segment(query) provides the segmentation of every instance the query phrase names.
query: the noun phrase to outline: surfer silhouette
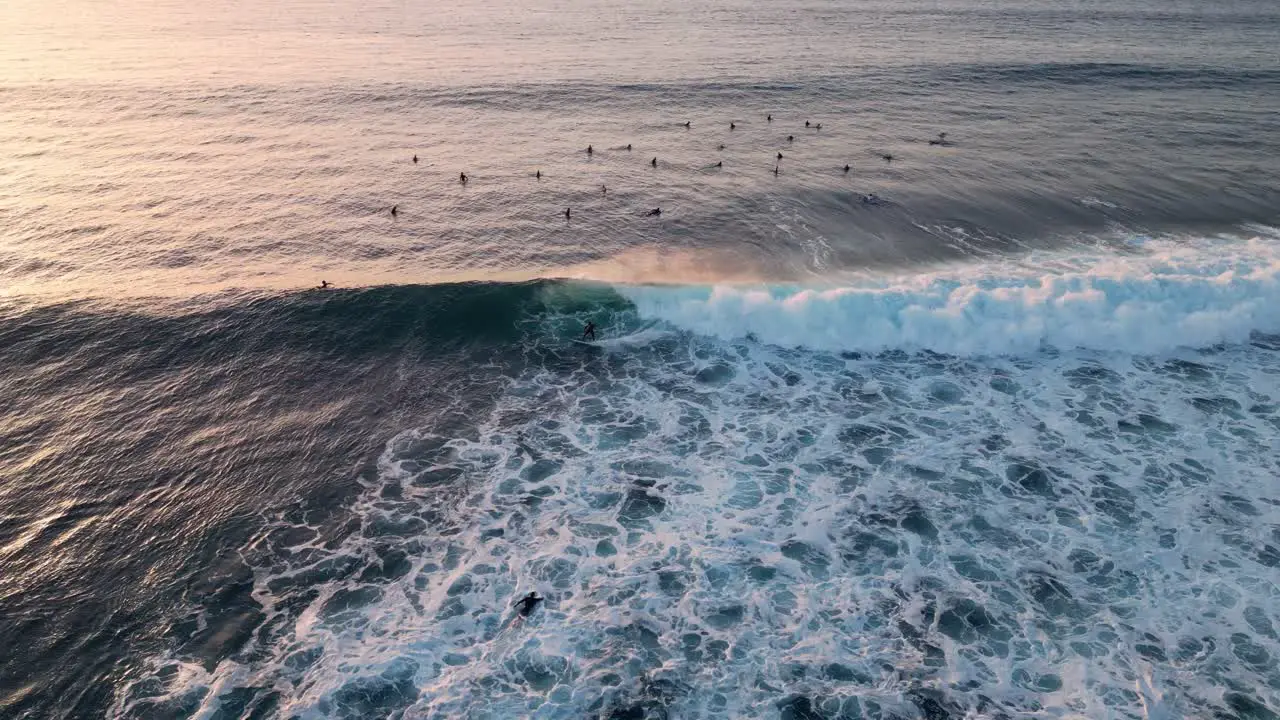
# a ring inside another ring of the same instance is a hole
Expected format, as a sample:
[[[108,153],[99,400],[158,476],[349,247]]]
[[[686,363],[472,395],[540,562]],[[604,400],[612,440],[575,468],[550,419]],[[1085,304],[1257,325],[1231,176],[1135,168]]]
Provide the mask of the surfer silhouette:
[[[330,287],[330,284],[326,281],[328,280],[322,280],[322,282],[320,286],[319,285],[319,289],[326,289]]]
[[[589,321],[586,325],[582,337],[583,341],[589,338],[593,341],[596,339],[595,330],[596,327],[594,322]]]
[[[544,598],[537,596],[536,591],[531,591],[528,595],[515,602],[513,606],[518,606],[518,611],[521,616],[528,617],[536,607],[538,603],[542,602]]]

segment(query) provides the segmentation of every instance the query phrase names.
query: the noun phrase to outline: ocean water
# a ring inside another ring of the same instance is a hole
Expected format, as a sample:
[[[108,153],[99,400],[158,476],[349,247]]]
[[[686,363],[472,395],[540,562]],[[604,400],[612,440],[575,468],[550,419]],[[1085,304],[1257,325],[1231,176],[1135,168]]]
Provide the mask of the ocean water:
[[[1269,1],[1046,0],[679,2],[326,0],[205,3],[8,0],[0,12],[0,548],[0,718],[595,718],[608,719],[1277,718],[1280,699],[1280,7]],[[526,618],[512,604],[531,590],[546,600]],[[598,324],[598,342],[576,343],[586,321]]]

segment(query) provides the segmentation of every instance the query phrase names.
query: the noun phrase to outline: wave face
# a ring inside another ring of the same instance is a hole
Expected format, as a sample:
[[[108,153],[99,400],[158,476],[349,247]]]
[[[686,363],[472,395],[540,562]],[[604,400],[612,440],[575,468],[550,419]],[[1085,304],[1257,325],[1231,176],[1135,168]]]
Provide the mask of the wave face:
[[[120,693],[112,714],[123,717],[687,718],[1264,717],[1277,702],[1274,568],[1280,567],[1280,504],[1275,438],[1280,429],[1280,336],[1267,334],[1276,268],[1271,245],[1261,240],[1174,245],[1152,242],[1115,255],[1039,262],[1033,272],[999,264],[893,282],[811,293],[540,283],[525,288],[531,303],[500,389],[464,423],[432,421],[396,434],[364,473],[354,501],[320,511],[299,507],[269,512],[237,551],[241,596],[210,589],[170,631],[177,641]],[[572,343],[585,319],[596,319],[604,337],[594,348]],[[546,601],[525,619],[511,602],[535,589]],[[484,286],[452,292],[509,292]]]
[[[1280,331],[1280,255],[1273,241],[1256,240],[1242,245],[1155,245],[1131,256],[1086,254],[1044,259],[1050,266],[1038,266],[1034,257],[1004,268],[984,267],[971,273],[952,270],[906,277],[893,281],[820,289],[779,286],[753,289],[727,286],[686,288],[638,287],[621,289],[644,317],[658,319],[689,331],[728,339],[751,338],[778,345],[829,351],[883,352],[888,350],[927,351],[961,356],[1028,354],[1047,348],[1113,350],[1134,353],[1162,353],[1178,347],[1201,347],[1246,341],[1253,331]]]

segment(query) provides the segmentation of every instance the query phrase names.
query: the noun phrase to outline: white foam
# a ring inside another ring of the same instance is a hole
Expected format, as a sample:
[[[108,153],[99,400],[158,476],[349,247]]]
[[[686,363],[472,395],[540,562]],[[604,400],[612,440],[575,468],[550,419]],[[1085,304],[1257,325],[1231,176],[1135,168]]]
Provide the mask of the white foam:
[[[200,698],[201,713],[217,708],[238,689],[273,689],[282,717],[584,718],[640,707],[651,717],[777,719],[782,705],[801,695],[825,717],[930,717],[929,692],[955,717],[1203,718],[1226,712],[1226,693],[1247,687],[1256,702],[1280,708],[1272,679],[1280,653],[1276,542],[1280,503],[1275,490],[1280,354],[1260,343],[1149,357],[1083,350],[1014,358],[850,357],[645,330],[621,352],[581,353],[514,378],[490,418],[456,438],[410,429],[388,443],[376,479],[336,526],[358,518],[340,544],[309,539],[282,553],[255,553],[255,594],[270,619],[267,640],[208,672],[176,672],[163,698]],[[387,549],[403,550],[407,566],[390,577],[361,578]],[[528,621],[512,621],[511,602],[533,588],[548,600]],[[159,701],[141,692],[120,714],[145,715]],[[290,584],[344,557],[357,568]],[[377,589],[376,594],[339,612],[334,599]],[[299,526],[282,519],[260,542]],[[545,331],[532,342],[564,343]]]
[[[1280,331],[1280,253],[1274,243],[1256,239],[1245,242],[1148,243],[1140,255],[1089,254],[1032,258],[1018,264],[983,264],[836,287],[760,286],[619,286],[644,318],[659,319],[691,332],[728,339],[751,337],[775,345],[833,351],[924,350],[966,356],[1018,354],[1037,351],[1046,346],[1156,353],[1179,347],[1200,347],[1246,340],[1252,331]]]

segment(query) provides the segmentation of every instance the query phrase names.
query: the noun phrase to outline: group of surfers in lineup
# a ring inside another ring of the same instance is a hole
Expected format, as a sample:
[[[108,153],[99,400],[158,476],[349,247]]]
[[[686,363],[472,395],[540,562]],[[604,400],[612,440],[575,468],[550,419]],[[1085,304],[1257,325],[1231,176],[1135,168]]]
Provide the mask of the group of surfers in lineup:
[[[937,137],[928,141],[930,146],[950,146],[946,132],[940,132]],[[862,197],[863,204],[874,205],[882,204],[880,198],[874,194],[867,194]],[[781,162],[785,157],[780,150],[776,155],[775,166],[772,171],[775,176],[779,175]],[[662,216],[662,208],[653,208],[644,214],[649,217]],[[819,132],[822,128],[822,124],[805,121],[805,127]],[[459,173],[459,183],[465,186],[471,180],[464,171]],[[883,153],[880,157],[887,163],[892,163],[896,157],[890,153]],[[588,336],[594,338],[594,326],[589,324],[584,339]],[[571,208],[566,207],[563,214],[567,221],[572,218]],[[398,205],[393,205],[390,209],[390,215],[394,217],[398,216]],[[318,289],[327,289],[334,286],[323,280]],[[658,168],[658,159],[655,155],[649,163],[653,168]],[[585,152],[589,157],[595,153],[592,145],[588,145]],[[844,174],[851,172],[851,165],[845,164],[842,169]],[[415,153],[411,158],[414,165],[419,163],[419,156]],[[540,181],[543,177],[539,168],[533,176]],[[601,185],[601,193],[607,197],[608,191],[607,186]],[[692,125],[691,121],[686,121],[681,125],[687,129],[691,129]],[[723,160],[708,167],[723,168]],[[730,121],[729,130],[736,130],[736,122]],[[789,144],[794,142],[794,135],[788,135],[786,139]],[[768,114],[765,120],[769,123],[773,122],[772,114]],[[627,144],[624,149],[629,152],[633,150],[632,144]],[[718,149],[722,151],[727,147],[720,143]]]
[[[928,142],[933,146],[948,146],[947,133],[943,132]],[[777,161],[772,171],[776,177],[780,172],[780,164],[784,157],[780,150],[775,157]],[[879,204],[879,198],[873,194],[863,195],[863,202],[867,204]],[[821,131],[822,124],[805,121],[805,127]],[[459,184],[465,185],[470,181],[465,171],[459,174]],[[646,213],[646,216],[661,216],[662,212],[661,208],[654,208]],[[880,156],[887,163],[892,163],[895,158],[891,153],[885,153]],[[571,208],[566,207],[563,214],[566,219],[572,219]],[[394,217],[398,215],[398,206],[393,204],[389,213]],[[588,145],[585,152],[589,157],[595,153],[592,145]],[[649,163],[654,168],[658,168],[658,159],[655,155]],[[852,168],[849,164],[845,164],[842,169],[844,174],[848,174]],[[535,178],[540,181],[543,177],[540,169],[535,172]],[[414,165],[419,163],[419,156],[415,154],[411,158]],[[723,160],[708,167],[723,168]],[[682,126],[689,130],[692,126],[691,121],[686,121]],[[601,185],[602,194],[607,196],[608,192],[607,186]],[[787,143],[794,143],[794,135],[787,135]],[[730,121],[729,130],[736,130],[736,123]],[[772,114],[768,114],[765,120],[769,123],[773,122]],[[632,151],[632,144],[626,144],[625,151]],[[717,148],[722,151],[726,148],[721,143]]]

